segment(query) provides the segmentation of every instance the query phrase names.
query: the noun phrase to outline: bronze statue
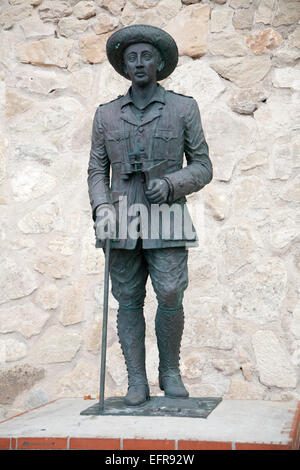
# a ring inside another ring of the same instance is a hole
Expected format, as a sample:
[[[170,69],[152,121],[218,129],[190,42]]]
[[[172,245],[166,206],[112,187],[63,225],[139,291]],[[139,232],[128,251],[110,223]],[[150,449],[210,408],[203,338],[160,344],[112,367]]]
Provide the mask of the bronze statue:
[[[142,404],[150,397],[145,365],[145,322],[143,309],[146,292],[145,286],[149,274],[158,302],[155,324],[159,354],[159,385],[168,397],[188,397],[188,393],[182,381],[179,366],[180,345],[184,326],[183,296],[188,284],[187,259],[189,246],[197,243],[197,237],[186,207],[186,195],[201,189],[212,180],[212,166],[208,153],[208,147],[203,133],[198,105],[193,98],[168,91],[156,82],[171,75],[178,62],[178,49],[172,37],[161,29],[147,25],[133,25],[116,31],[107,41],[107,58],[117,72],[131,81],[131,86],[126,95],[98,107],[93,122],[92,141],[88,171],[88,185],[96,238],[96,246],[103,248],[105,236],[111,238],[110,269],[112,293],[119,303],[117,322],[118,334],[128,373],[128,390],[124,400],[126,405],[133,406]],[[154,222],[154,215],[168,209],[170,217],[167,231],[158,217]],[[184,216],[178,224],[178,217],[170,216],[178,210]],[[127,230],[133,223],[136,230],[131,233]],[[183,168],[183,154],[188,164]],[[127,231],[124,236],[124,222]],[[148,224],[144,223],[145,216]]]

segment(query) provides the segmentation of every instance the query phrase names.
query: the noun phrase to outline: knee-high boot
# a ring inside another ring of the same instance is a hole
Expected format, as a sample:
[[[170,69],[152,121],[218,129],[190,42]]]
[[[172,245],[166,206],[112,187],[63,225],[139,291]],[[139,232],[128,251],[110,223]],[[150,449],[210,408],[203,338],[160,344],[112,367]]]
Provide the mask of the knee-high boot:
[[[179,397],[188,397],[189,394],[184,385],[181,379],[179,365],[181,340],[184,326],[184,316],[183,309],[181,308],[177,310],[169,310],[158,307],[158,308],[155,320],[155,326],[159,355],[159,383],[161,390],[164,390],[166,396],[174,398]]]
[[[118,311],[117,322],[117,330],[122,351],[124,356],[128,374],[128,391],[124,399],[124,401],[127,405],[132,406],[140,405],[149,399],[149,388],[146,374],[145,363],[145,321],[142,308],[128,308],[120,307]]]

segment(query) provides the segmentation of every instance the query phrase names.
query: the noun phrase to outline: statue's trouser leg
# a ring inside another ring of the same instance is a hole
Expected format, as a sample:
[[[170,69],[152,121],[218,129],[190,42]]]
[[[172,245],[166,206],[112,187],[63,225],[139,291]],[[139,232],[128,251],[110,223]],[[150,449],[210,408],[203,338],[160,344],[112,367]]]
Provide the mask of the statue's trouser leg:
[[[145,363],[145,321],[143,313],[143,308],[145,296],[145,286],[148,274],[147,267],[139,245],[135,250],[127,250],[115,249],[111,251],[110,271],[112,283],[112,293],[119,303],[117,322],[117,330],[122,351],[124,356],[128,374],[128,392],[124,399],[126,404],[132,406],[140,405],[149,398],[149,388],[146,374]]]
[[[158,307],[155,322],[155,328],[159,352],[159,380],[160,388],[165,391],[165,395],[171,397],[187,397],[188,393],[181,379],[179,365],[181,340],[184,326],[184,315],[182,303],[184,291],[188,284],[188,272],[187,267],[188,251],[184,248],[168,248],[149,250],[145,250],[145,256],[147,260],[149,271],[158,302]]]

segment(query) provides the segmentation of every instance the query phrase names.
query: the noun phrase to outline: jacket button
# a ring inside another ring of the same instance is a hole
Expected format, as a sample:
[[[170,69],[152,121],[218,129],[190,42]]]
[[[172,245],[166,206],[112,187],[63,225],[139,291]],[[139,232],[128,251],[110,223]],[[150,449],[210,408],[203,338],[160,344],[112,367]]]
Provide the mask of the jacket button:
[[[138,130],[140,133],[144,132],[144,128],[143,127],[139,127]]]

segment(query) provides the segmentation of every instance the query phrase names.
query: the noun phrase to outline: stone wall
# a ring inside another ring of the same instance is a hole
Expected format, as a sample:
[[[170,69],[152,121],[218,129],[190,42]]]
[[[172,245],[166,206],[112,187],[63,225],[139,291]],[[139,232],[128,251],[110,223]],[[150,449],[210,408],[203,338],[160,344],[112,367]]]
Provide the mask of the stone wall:
[[[105,59],[105,42],[113,30],[134,23],[152,24],[168,30],[177,41],[180,53],[179,67],[162,85],[177,92],[194,96],[198,102],[214,168],[214,180],[204,190],[189,197],[188,202],[198,228],[200,247],[189,251],[190,284],[184,299],[186,319],[181,358],[182,372],[191,394],[241,399],[289,400],[300,398],[300,246],[299,231],[300,175],[299,104],[300,82],[299,72],[300,2],[295,0],[64,0],[0,0],[0,77],[1,109],[0,136],[0,419],[63,396],[97,395],[99,387],[99,357],[104,261],[102,251],[94,249],[94,237],[86,182],[92,118],[97,105],[126,92],[129,82],[117,75]],[[123,394],[127,388],[125,367],[116,334],[116,301],[110,297],[107,362],[107,395]],[[147,365],[152,394],[159,393],[157,382],[157,354],[154,329],[155,297],[150,283],[146,305],[147,331]]]

